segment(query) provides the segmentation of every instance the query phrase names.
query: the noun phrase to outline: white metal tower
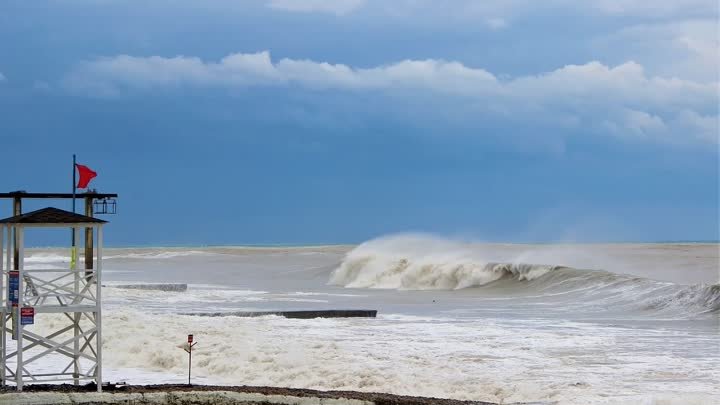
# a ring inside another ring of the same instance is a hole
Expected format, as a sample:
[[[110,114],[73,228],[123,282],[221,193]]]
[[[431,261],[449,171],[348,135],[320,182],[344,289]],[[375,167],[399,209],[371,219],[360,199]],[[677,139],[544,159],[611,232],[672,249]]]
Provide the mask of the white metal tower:
[[[99,392],[102,386],[102,359],[101,284],[103,236],[102,229],[106,221],[54,208],[46,208],[0,220],[0,289],[2,293],[0,347],[0,384],[15,383],[18,390],[22,390],[24,384],[36,382],[68,382],[95,381]],[[25,233],[37,228],[71,228],[79,241],[79,233],[93,228],[95,237],[95,255],[89,255],[94,265],[78,268],[75,249],[67,268],[26,268],[24,242]]]

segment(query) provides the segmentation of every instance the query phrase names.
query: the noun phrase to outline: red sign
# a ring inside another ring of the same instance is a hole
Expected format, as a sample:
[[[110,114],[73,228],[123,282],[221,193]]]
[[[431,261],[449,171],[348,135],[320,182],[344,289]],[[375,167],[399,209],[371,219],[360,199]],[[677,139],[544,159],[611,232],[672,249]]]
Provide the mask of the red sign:
[[[35,312],[34,307],[22,307],[21,309],[20,307],[21,324],[24,325],[30,325],[34,324],[34,318]]]
[[[189,334],[187,339],[188,343],[189,344],[193,343],[193,335],[191,334]]]

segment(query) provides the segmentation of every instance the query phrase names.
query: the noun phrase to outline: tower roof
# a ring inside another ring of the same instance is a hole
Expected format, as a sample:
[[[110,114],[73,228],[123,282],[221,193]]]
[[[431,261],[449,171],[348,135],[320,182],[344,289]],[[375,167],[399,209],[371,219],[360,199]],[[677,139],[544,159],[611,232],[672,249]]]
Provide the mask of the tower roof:
[[[11,217],[0,220],[0,224],[80,224],[95,223],[100,224],[107,223],[107,221],[67,211],[52,207],[48,207],[42,209]]]

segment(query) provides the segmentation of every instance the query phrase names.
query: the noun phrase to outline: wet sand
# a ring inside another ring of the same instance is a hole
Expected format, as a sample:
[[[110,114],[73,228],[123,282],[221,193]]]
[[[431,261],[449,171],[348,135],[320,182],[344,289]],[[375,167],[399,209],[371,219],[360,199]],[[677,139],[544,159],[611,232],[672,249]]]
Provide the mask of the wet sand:
[[[496,405],[488,402],[472,401],[463,401],[447,399],[393,395],[391,394],[350,391],[321,391],[306,389],[271,387],[191,385],[177,384],[141,385],[110,384],[103,387],[103,393],[114,394],[186,393],[197,392],[207,393],[218,392],[245,393],[308,399],[317,399],[319,404],[324,399],[344,399],[362,401],[379,405]],[[86,385],[76,386],[69,384],[31,384],[24,387],[22,393],[18,393],[13,386],[7,386],[0,389],[0,404],[5,404],[4,399],[9,399],[11,404],[16,396],[26,393],[96,393],[96,385],[92,383]],[[296,403],[291,400],[287,403]]]

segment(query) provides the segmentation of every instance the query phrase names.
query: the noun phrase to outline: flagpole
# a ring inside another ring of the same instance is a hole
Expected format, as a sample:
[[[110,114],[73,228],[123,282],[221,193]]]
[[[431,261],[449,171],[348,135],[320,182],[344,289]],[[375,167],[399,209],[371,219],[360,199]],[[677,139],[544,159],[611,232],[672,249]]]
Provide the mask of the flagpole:
[[[75,213],[76,209],[76,156],[77,155],[73,154],[72,179],[72,212]],[[76,233],[74,227],[71,230],[71,266],[73,270],[75,270],[76,258]]]
[[[75,189],[76,181],[76,156],[77,155],[73,154],[73,162],[72,171],[73,175],[72,182],[72,212],[75,213],[76,209],[76,203],[75,199],[76,187]]]

